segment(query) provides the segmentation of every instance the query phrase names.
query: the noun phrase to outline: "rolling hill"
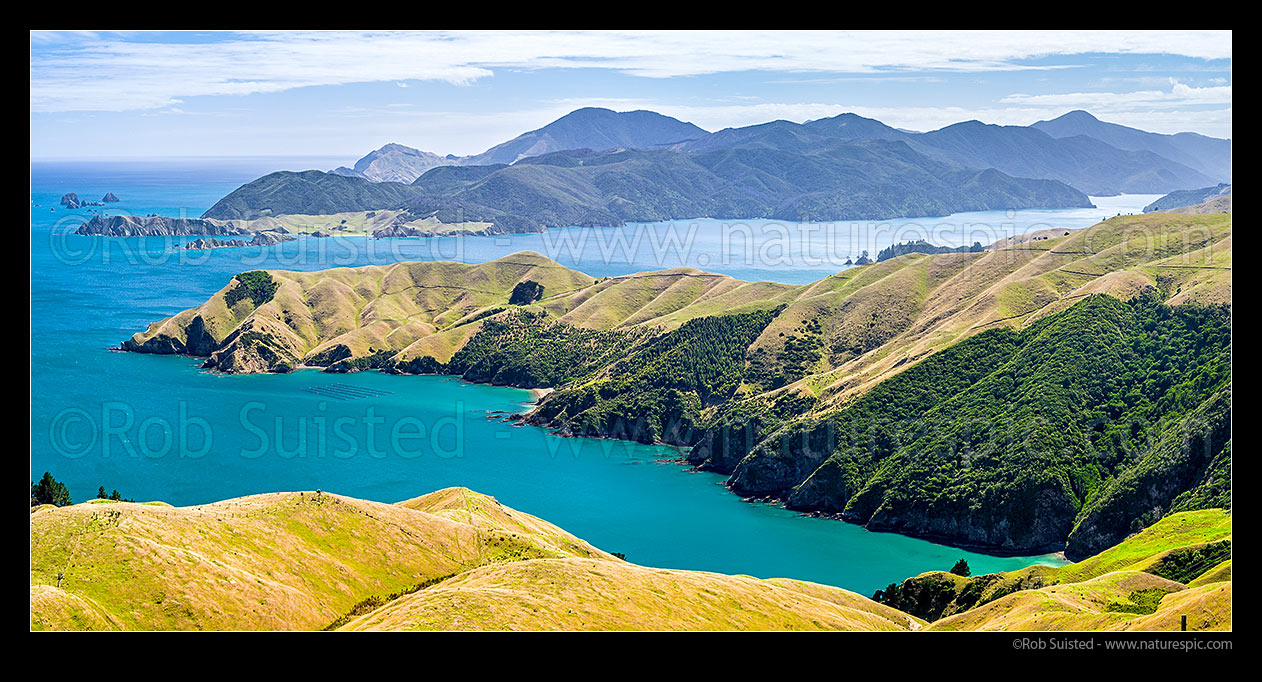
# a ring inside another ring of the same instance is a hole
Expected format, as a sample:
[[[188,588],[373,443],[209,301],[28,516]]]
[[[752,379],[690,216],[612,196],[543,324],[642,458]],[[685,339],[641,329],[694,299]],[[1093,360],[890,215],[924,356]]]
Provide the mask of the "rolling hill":
[[[587,107],[473,157],[443,157],[392,143],[367,155],[352,168],[331,172],[273,173],[242,186],[215,204],[201,218],[228,221],[297,214],[314,215],[405,209],[416,219],[432,219],[442,223],[488,222],[492,233],[528,232],[573,225],[617,226],[628,222],[711,217],[825,221],[933,216],[963,211],[1091,206],[1085,194],[1158,193],[1212,184],[1230,164],[1230,141],[1191,135],[1163,136],[1101,122],[1080,111],[1030,127],[989,125],[971,120],[922,134],[899,130],[852,113],[798,124],[783,120],[709,133],[693,125],[649,111],[621,112]]]
[[[907,579],[878,592],[876,600],[930,621],[929,630],[1077,630],[1180,629],[1180,615],[1189,615],[1189,630],[1230,629],[1231,571],[1231,515],[1217,509],[1173,514],[1112,547],[1077,563],[1062,567],[1033,566],[1016,571],[976,576],[962,576],[940,571],[929,572]]]
[[[969,578],[929,572],[876,595],[911,611],[931,607],[932,622],[843,589],[803,581],[643,567],[605,553],[548,522],[499,504],[494,498],[462,488],[449,488],[391,505],[316,491],[256,495],[194,507],[102,501],[63,507],[45,505],[31,509],[30,629],[34,630],[746,630],[914,631],[925,629],[1113,629],[1178,630],[1180,615],[1189,615],[1189,630],[1214,630],[1231,628],[1230,516],[1215,510],[1175,515],[1087,561],[1058,569],[1035,566],[1020,571]]]
[[[269,174],[250,182],[219,200],[201,216],[205,219],[230,220],[246,220],[295,214],[311,214],[316,215],[398,208],[405,204],[414,194],[409,185],[394,183],[377,183],[361,178],[311,170],[299,172],[282,171]]]
[[[613,557],[547,522],[502,505],[492,497],[454,487],[395,504],[383,504],[316,491],[257,495],[195,507],[103,502],[31,510],[31,628],[36,630],[483,629],[692,629],[898,630],[919,627],[919,620],[848,591],[818,584],[641,567]]]

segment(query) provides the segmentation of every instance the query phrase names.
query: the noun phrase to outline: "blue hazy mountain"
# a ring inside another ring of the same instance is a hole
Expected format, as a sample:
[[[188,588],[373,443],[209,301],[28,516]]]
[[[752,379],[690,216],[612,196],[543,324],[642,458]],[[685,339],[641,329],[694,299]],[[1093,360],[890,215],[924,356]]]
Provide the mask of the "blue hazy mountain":
[[[844,114],[801,124],[781,121],[723,130],[674,146],[676,150],[696,152],[727,148],[760,148],[811,154],[839,143],[863,139],[904,141],[915,151],[940,162],[978,170],[992,168],[1014,177],[1058,180],[1091,195],[1111,195],[1121,193],[1160,193],[1214,183],[1207,174],[1146,149],[1121,149],[1087,135],[1056,137],[1033,127],[987,125],[977,121],[962,122],[926,133],[906,132],[854,114]]]
[[[924,156],[941,163],[979,170],[993,168],[1012,177],[1058,180],[1088,194],[1159,193],[1212,185],[1230,178],[1230,141],[1189,133],[1164,135],[1104,122],[1081,110],[1029,126],[1000,126],[968,121],[921,133],[897,129],[876,120],[849,113],[799,124],[781,120],[709,133],[695,125],[650,111],[617,112],[600,108],[583,108],[478,154],[466,157],[442,156],[392,143],[363,157],[353,168],[339,168],[333,172],[380,182],[410,183],[432,168],[445,165],[477,166],[516,163],[524,159],[561,151],[584,149],[596,151],[669,149],[691,153],[728,149],[768,149],[809,155],[827,151],[839,143],[861,140],[902,141]]]
[[[495,146],[480,154],[461,159],[461,165],[512,164],[521,159],[564,150],[587,149],[598,151],[618,149],[652,149],[702,137],[709,133],[695,125],[651,111],[616,112],[608,109],[588,107],[576,110],[539,129],[525,133],[504,143]]]
[[[1030,126],[1057,138],[1063,138],[1083,135],[1097,139],[1119,149],[1135,151],[1148,151],[1189,167],[1206,175],[1215,182],[1229,182],[1231,178],[1231,141],[1188,132],[1169,135],[1149,132],[1116,124],[1101,121],[1086,111],[1076,110],[1050,120],[1038,122]]]

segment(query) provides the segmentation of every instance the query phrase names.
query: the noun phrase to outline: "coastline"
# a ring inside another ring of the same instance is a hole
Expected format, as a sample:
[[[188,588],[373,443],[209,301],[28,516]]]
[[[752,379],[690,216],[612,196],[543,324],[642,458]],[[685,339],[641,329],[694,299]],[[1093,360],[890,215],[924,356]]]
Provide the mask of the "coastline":
[[[728,493],[747,502],[768,504],[792,511],[801,517],[826,519],[858,526],[872,532],[888,533],[927,541],[939,545],[997,557],[1055,555],[1068,563],[1073,563],[1064,553],[1064,549],[1047,548],[1043,551],[1034,550],[1037,554],[1026,554],[1027,550],[1011,550],[965,542],[928,534],[920,534],[894,530],[875,530],[847,518],[840,514],[817,511],[793,509],[782,498],[775,496],[755,496],[743,495],[734,491],[724,481],[723,486]],[[515,426],[533,426],[559,436],[570,438],[588,438],[606,440],[624,440],[607,436],[576,435],[553,429],[547,425],[532,423],[527,418],[545,397],[556,390],[552,386],[521,389],[529,392],[532,399],[528,404],[531,408],[524,413],[508,415],[507,421],[513,421]],[[494,385],[488,382],[473,380],[454,374],[435,374],[386,372],[379,368],[363,368],[350,373],[372,371],[399,376],[444,376],[458,379],[471,384]],[[682,456],[677,458],[667,458],[663,460],[678,465],[683,473],[702,471]],[[114,352],[136,353],[143,355],[178,355],[192,358],[208,357],[186,354],[150,353],[119,348],[109,349]],[[327,368],[315,366],[300,366],[293,369],[316,370],[327,373]],[[689,447],[658,440],[652,444],[683,448]],[[204,371],[214,374],[238,375],[210,368]]]

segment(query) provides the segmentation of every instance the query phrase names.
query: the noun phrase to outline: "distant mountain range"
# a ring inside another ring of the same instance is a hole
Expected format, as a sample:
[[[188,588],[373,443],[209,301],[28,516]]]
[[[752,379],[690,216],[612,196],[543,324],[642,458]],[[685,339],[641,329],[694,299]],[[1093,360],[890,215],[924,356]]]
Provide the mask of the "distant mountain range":
[[[918,148],[942,152],[945,159],[969,167],[991,167],[1015,176],[1059,180],[1091,195],[1104,196],[1125,193],[1156,193],[1205,184],[1209,176],[1151,152],[1122,150],[1087,135],[1056,138],[1038,129],[1015,126],[1000,126],[968,121],[911,137]]]
[[[797,221],[939,216],[962,211],[1002,209],[1012,207],[1091,207],[1088,196],[1058,181],[1012,177],[994,169],[979,170],[942,163],[917,152],[904,142],[864,139],[803,152],[760,147],[718,149],[693,153],[673,150],[562,151],[524,159],[512,165],[444,166],[431,169],[410,185],[379,183],[317,171],[273,173],[243,186],[215,204],[203,217],[225,220],[246,220],[285,214],[317,214],[406,208],[409,220],[433,217],[444,223],[488,222],[496,233],[536,232],[552,226],[596,226],[699,217],[733,218],[763,217]]]
[[[1188,132],[1171,135],[1153,133],[1101,121],[1085,111],[1075,110],[1053,120],[1036,122],[1030,127],[1043,131],[1056,138],[1065,138],[1082,135],[1094,138],[1121,150],[1148,151],[1196,170],[1217,181],[1231,181],[1231,141]]]
[[[616,112],[606,109],[584,107],[544,127],[469,157],[441,156],[392,143],[363,157],[353,169],[339,168],[335,172],[381,182],[412,182],[434,166],[512,164],[527,158],[565,150],[664,149],[691,152],[738,148],[762,148],[806,154],[836,145],[840,141],[872,140],[903,141],[920,153],[941,162],[981,170],[992,168],[1015,177],[1059,180],[1087,194],[1160,193],[1230,181],[1230,141],[1191,133],[1162,135],[1101,121],[1085,111],[1076,111],[1027,127],[990,125],[971,120],[922,134],[903,130],[850,113],[800,124],[782,120],[710,133],[694,125],[649,111]]]
[[[937,216],[963,211],[1092,206],[1087,194],[1160,193],[1216,184],[1230,171],[1230,141],[1189,134],[1160,135],[1099,121],[1083,111],[1027,127],[990,125],[971,120],[926,133],[907,132],[851,113],[801,124],[780,121],[713,132],[649,111],[618,112],[587,107],[472,157],[441,156],[392,143],[334,172],[274,173],[245,185],[218,202],[202,217],[233,220],[292,214],[325,214],[389,210],[402,211],[400,221],[435,220],[444,225],[472,222],[490,223],[489,233],[532,232],[555,226],[618,225],[628,222],[711,217],[825,221]]]

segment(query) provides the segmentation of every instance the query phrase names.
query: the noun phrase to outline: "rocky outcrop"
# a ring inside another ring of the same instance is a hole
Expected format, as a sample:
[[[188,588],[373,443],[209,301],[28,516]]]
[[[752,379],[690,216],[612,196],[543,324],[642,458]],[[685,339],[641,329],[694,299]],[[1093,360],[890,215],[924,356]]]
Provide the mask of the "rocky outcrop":
[[[373,239],[392,238],[419,237],[432,236],[427,232],[398,223],[396,223],[373,231],[372,235]]]
[[[236,226],[231,222],[209,220],[198,218],[175,218],[163,216],[145,216],[117,215],[111,216],[97,215],[76,230],[76,234],[121,237],[150,236],[214,236],[251,234],[247,229]]]
[[[143,334],[138,334],[122,342],[121,349],[126,351],[159,354],[206,356],[218,348],[219,344],[206,328],[205,320],[200,314],[192,318],[183,330],[183,338],[164,333],[159,333],[146,338]]]
[[[289,340],[289,335],[281,333],[274,329],[274,323],[260,318],[250,318],[230,334],[218,348],[210,354],[203,367],[227,373],[240,374],[267,373],[282,373],[290,371],[299,364],[301,353]]]
[[[286,233],[268,231],[257,233],[255,237],[247,244],[251,246],[270,246],[286,242],[296,241],[296,238]]]
[[[230,248],[247,246],[247,242],[240,240],[221,240],[213,238],[199,238],[185,245],[183,249],[190,250],[204,250],[220,248]]]
[[[1014,495],[1033,502],[1029,508],[972,509],[968,505],[944,503],[882,505],[864,524],[869,530],[905,534],[963,547],[982,549],[992,552],[1023,554],[1060,551],[1065,548],[1065,539],[1072,528],[1077,511],[1069,494],[1052,484],[1024,491],[1024,482],[1015,482],[1011,487],[1015,490]],[[863,524],[862,517],[848,519]]]
[[[103,203],[112,203],[122,201],[112,192],[107,192],[100,201]]]
[[[257,233],[250,241],[238,240],[222,240],[214,238],[201,238],[191,241],[183,247],[187,250],[202,250],[222,248],[235,248],[251,246],[272,246],[283,242],[296,241],[295,237],[270,231]]]
[[[103,206],[105,200],[99,201],[86,201],[79,198],[76,193],[68,193],[63,195],[60,201],[61,205],[72,210],[90,206]],[[116,197],[113,201],[117,201]]]

